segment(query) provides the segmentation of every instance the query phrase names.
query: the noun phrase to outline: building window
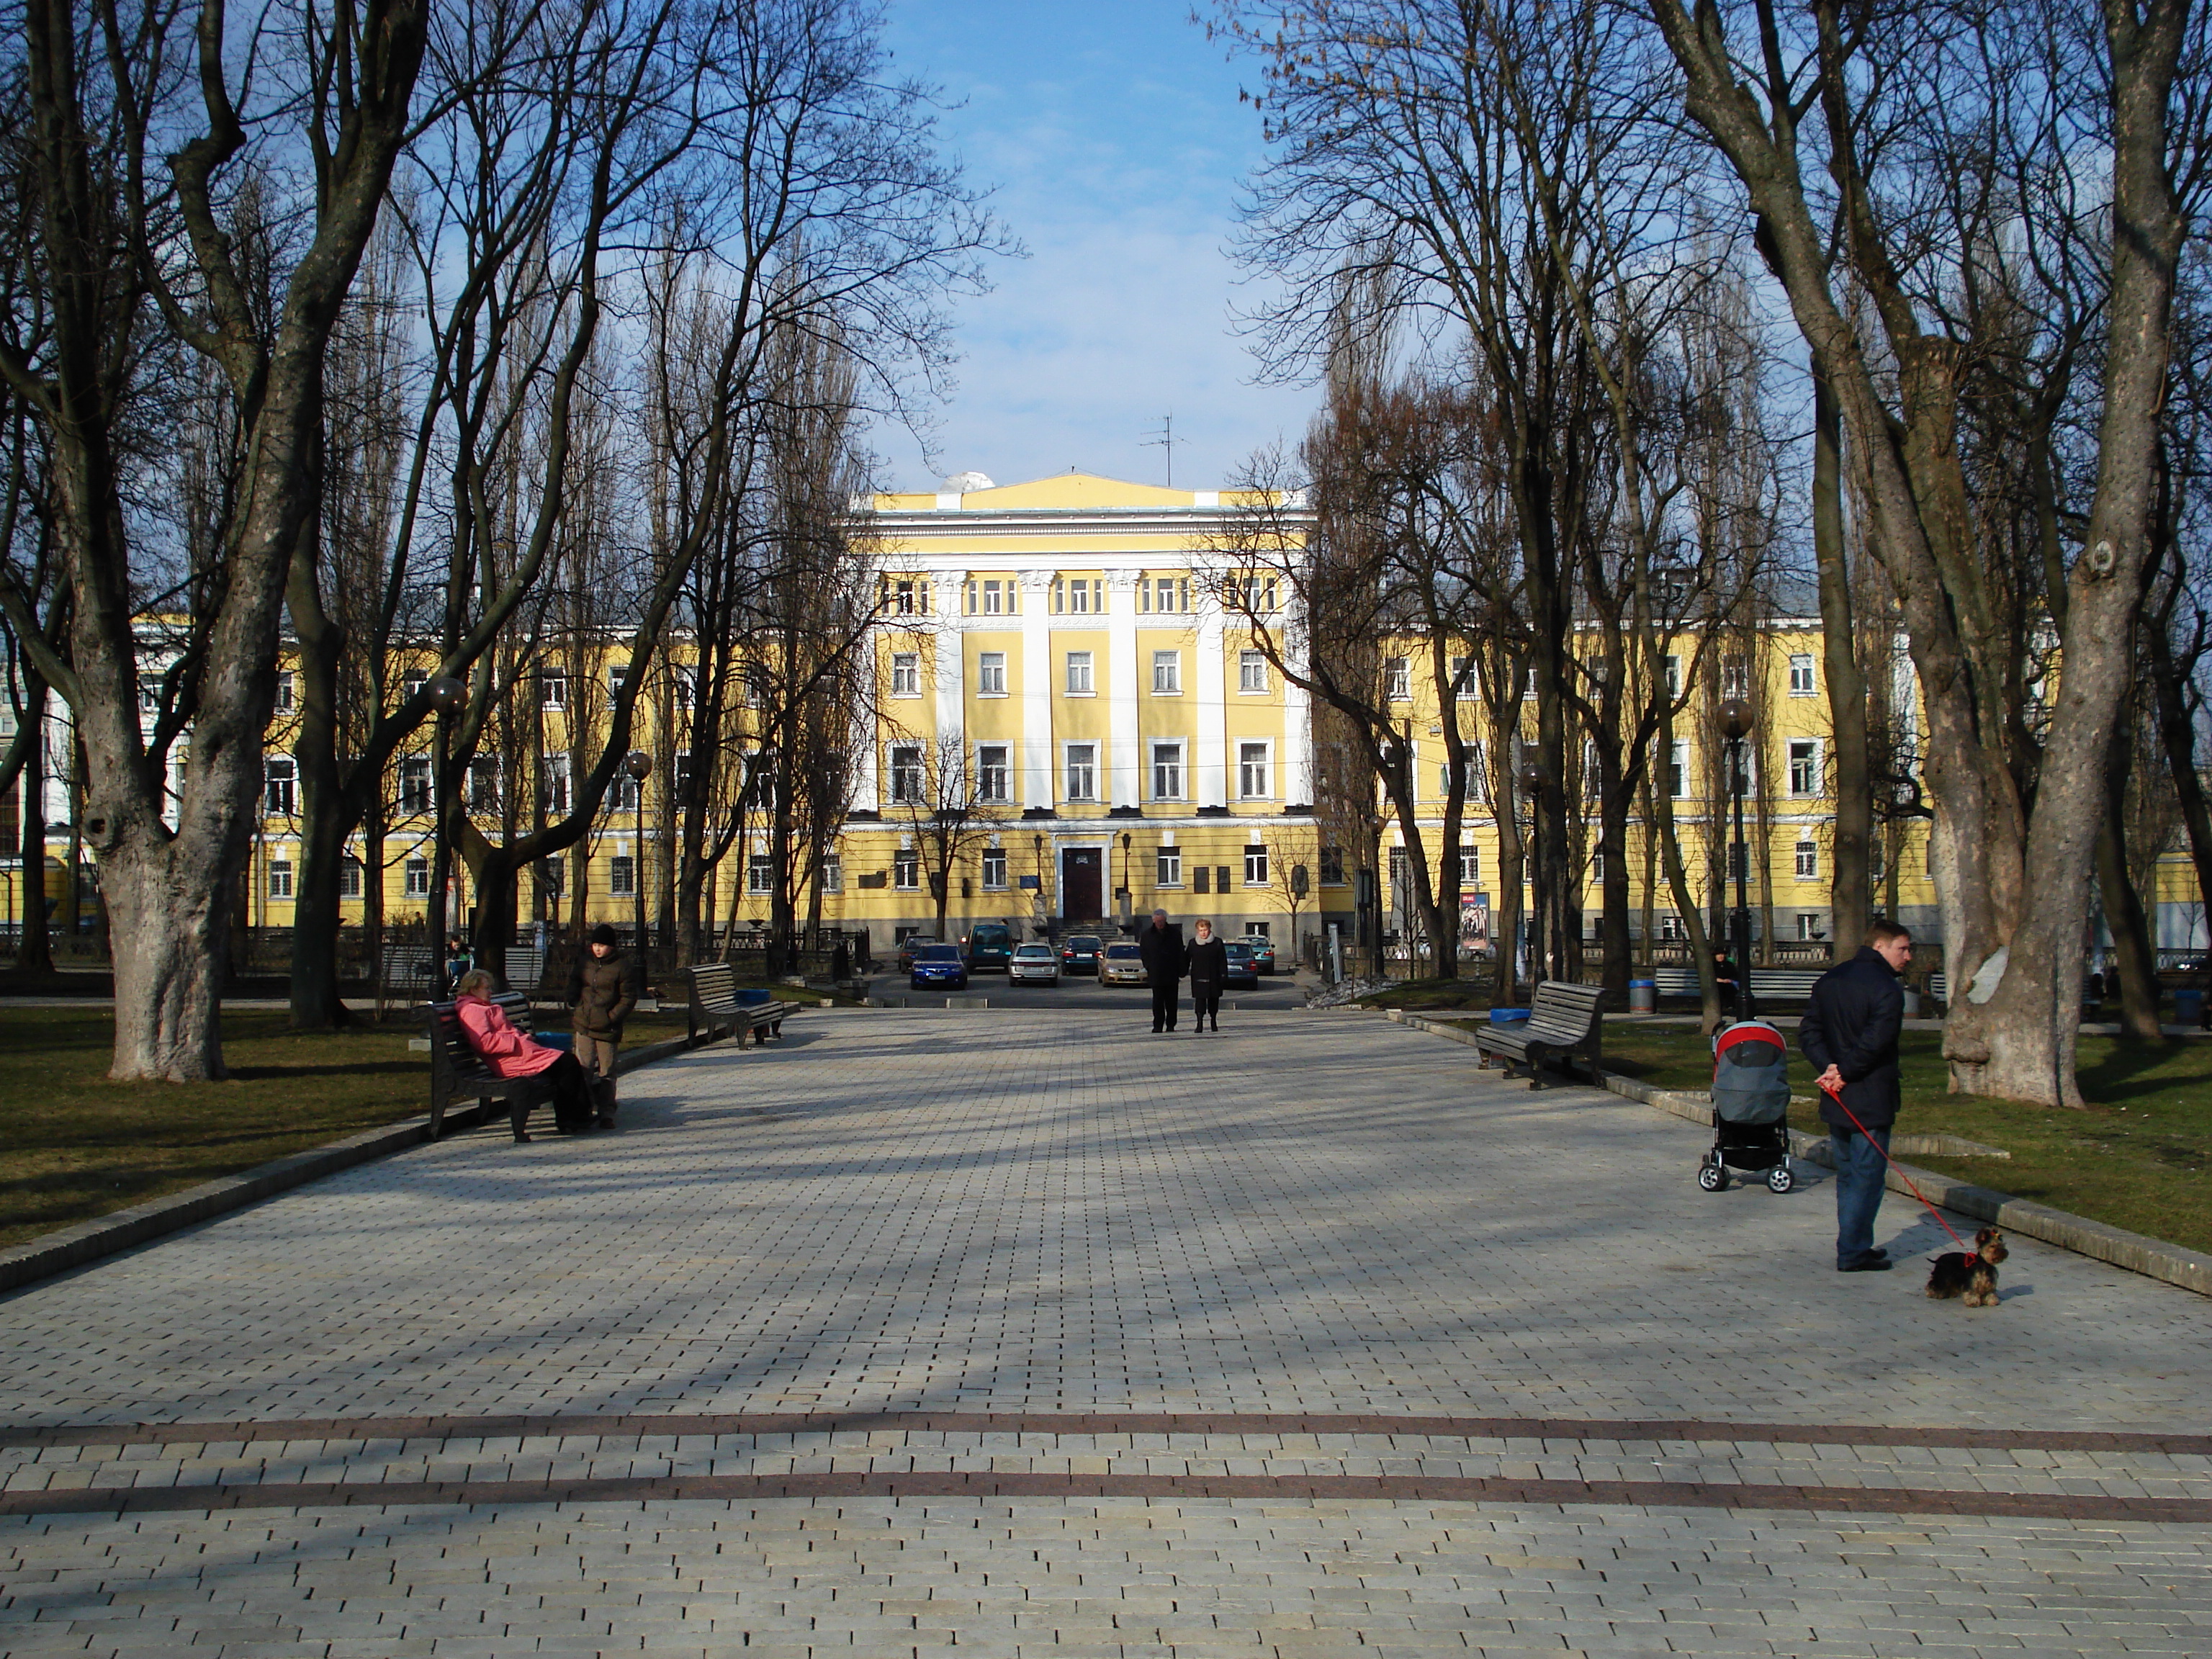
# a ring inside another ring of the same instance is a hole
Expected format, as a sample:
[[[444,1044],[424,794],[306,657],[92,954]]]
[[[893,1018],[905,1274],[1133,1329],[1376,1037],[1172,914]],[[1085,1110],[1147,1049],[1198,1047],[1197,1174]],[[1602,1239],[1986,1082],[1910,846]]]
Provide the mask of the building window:
[[[1470,890],[1480,886],[1480,874],[1479,848],[1463,843],[1458,848],[1461,884]]]
[[[1182,884],[1182,860],[1179,848],[1172,846],[1163,846],[1158,848],[1156,857],[1156,885],[1164,888],[1179,888]]]
[[[1662,913],[1660,919],[1660,936],[1662,941],[1679,942],[1686,938],[1682,921],[1679,913],[1670,910]]]
[[[917,890],[920,885],[918,853],[911,848],[901,848],[895,854],[893,860],[893,880],[895,888],[901,890]]]
[[[921,800],[923,790],[922,750],[919,745],[896,745],[890,750],[891,799],[896,804],[914,804]]]
[[[985,652],[978,653],[977,690],[980,696],[1003,696],[1006,695],[1006,657],[1004,652]]]
[[[428,671],[421,669],[411,669],[404,672],[402,678],[402,701],[411,702],[423,693],[428,679]]]
[[[981,860],[981,881],[985,890],[1001,890],[1007,887],[1007,856],[1004,848],[984,848]]]
[[[819,883],[821,890],[826,894],[842,894],[843,888],[842,854],[834,852],[823,854],[819,869]]]
[[[1687,740],[1676,739],[1671,744],[1667,767],[1667,790],[1670,798],[1680,799],[1686,797],[1689,755],[1689,745]]]
[[[883,608],[890,614],[903,615],[927,614],[928,608],[927,584],[912,579],[887,580],[883,587]]]
[[[341,898],[361,899],[365,894],[365,868],[362,860],[348,853],[341,857],[338,875],[338,889]]]
[[[967,585],[967,610],[969,615],[1001,615],[1012,610],[1011,595],[1012,581],[997,579],[970,580]]]
[[[746,892],[751,896],[767,896],[774,894],[775,882],[775,856],[768,853],[754,853],[748,855],[746,869]]]
[[[480,815],[495,815],[501,811],[500,765],[496,757],[485,757],[471,761],[469,775],[469,811]]]
[[[1277,582],[1274,577],[1246,576],[1237,580],[1232,591],[1241,608],[1253,613],[1272,612],[1277,609]]]
[[[1823,938],[1820,913],[1798,913],[1796,919],[1798,939],[1802,941],[1814,941]]]
[[[1239,795],[1242,799],[1263,799],[1270,797],[1269,744],[1262,742],[1239,744]]]
[[[1162,801],[1175,801],[1184,799],[1183,744],[1179,742],[1162,742],[1152,744],[1152,751],[1153,799]]]
[[[1789,787],[1791,796],[1812,796],[1820,793],[1820,769],[1818,741],[1810,739],[1790,740],[1789,746]]]
[[[1665,659],[1665,678],[1668,697],[1678,700],[1681,696],[1682,683],[1681,659],[1680,656],[1670,654]]]
[[[1451,683],[1454,697],[1462,701],[1474,701],[1479,696],[1472,658],[1465,656],[1450,658]]]
[[[921,694],[918,653],[896,653],[892,657],[891,696],[897,697],[918,697]]]
[[[1723,657],[1722,664],[1721,690],[1723,698],[1741,698],[1747,694],[1748,683],[1747,668],[1745,659],[1740,655]]]
[[[1789,687],[1792,696],[1809,696],[1817,693],[1814,659],[1811,654],[1792,654],[1789,659]]]
[[[1155,696],[1170,696],[1181,695],[1179,651],[1168,650],[1153,652],[1152,691]]]
[[[981,802],[1006,804],[1011,798],[1010,746],[1004,744],[983,744],[977,750],[976,794]]]
[[[1089,696],[1093,694],[1092,653],[1086,651],[1070,651],[1066,653],[1066,692],[1072,696]]]
[[[400,808],[403,813],[422,813],[430,810],[432,787],[430,759],[427,757],[407,757],[402,758],[400,784]]]
[[[687,749],[677,750],[674,763],[674,787],[680,799],[689,800],[694,775],[691,751]]]
[[[1269,880],[1268,848],[1263,844],[1248,844],[1244,848],[1244,884],[1249,887],[1265,886]]]
[[[1384,666],[1384,698],[1390,702],[1411,701],[1411,666],[1409,658],[1394,657],[1386,659]]]
[[[405,861],[404,875],[404,892],[408,897],[427,897],[430,890],[430,867],[428,860],[421,858],[412,858]]]
[[[1320,883],[1326,885],[1343,885],[1346,882],[1343,849],[1338,847],[1322,847],[1319,853]]]
[[[629,668],[626,663],[610,665],[606,672],[608,691],[611,697],[619,696],[628,682]]]
[[[1194,866],[1192,891],[1198,896],[1207,896],[1210,891],[1211,867],[1202,865]]]
[[[1811,841],[1798,841],[1795,847],[1795,872],[1797,878],[1802,880],[1816,879],[1819,876],[1817,844]]]
[[[296,811],[296,762],[290,757],[272,756],[266,758],[264,811],[270,816],[292,816]]]
[[[289,900],[294,897],[294,866],[288,859],[270,859],[266,866],[267,879],[267,896],[273,900]]]
[[[1242,650],[1239,658],[1239,690],[1241,694],[1265,694],[1268,689],[1266,658],[1259,650]]]
[[[541,888],[548,898],[557,902],[563,892],[565,879],[565,864],[563,856],[557,855],[541,861],[536,866]]]
[[[617,812],[635,814],[640,809],[641,798],[641,781],[633,777],[624,768],[617,770],[612,781],[611,794],[611,810]]]
[[[1072,744],[1066,745],[1065,752],[1066,799],[1070,801],[1091,801],[1097,799],[1096,775],[1096,745],[1092,744]]]
[[[1103,580],[1069,579],[1054,580],[1051,590],[1051,609],[1056,614],[1090,615],[1105,612]]]
[[[678,665],[673,668],[672,675],[672,688],[674,707],[680,711],[691,711],[696,704],[697,676],[696,665]]]
[[[634,896],[636,893],[636,864],[633,856],[629,854],[616,854],[610,859],[609,889],[611,895],[620,896]]]
[[[566,817],[571,810],[571,783],[570,757],[565,752],[551,752],[544,757],[544,809],[548,817]]]
[[[568,707],[568,678],[564,671],[549,670],[539,672],[540,707],[544,709],[561,710]]]
[[[294,671],[279,671],[276,677],[276,685],[273,712],[279,714],[293,713],[296,707],[296,676]]]
[[[1188,579],[1185,577],[1158,577],[1150,581],[1139,580],[1137,589],[1140,611],[1150,614],[1182,614],[1188,611]]]

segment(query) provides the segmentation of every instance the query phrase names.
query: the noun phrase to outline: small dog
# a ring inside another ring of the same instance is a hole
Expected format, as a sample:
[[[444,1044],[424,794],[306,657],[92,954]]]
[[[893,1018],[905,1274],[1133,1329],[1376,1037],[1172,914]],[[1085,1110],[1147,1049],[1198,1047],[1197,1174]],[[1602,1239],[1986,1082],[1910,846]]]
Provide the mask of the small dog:
[[[1938,1299],[1961,1297],[1968,1307],[1996,1306],[1999,1300],[1996,1288],[1997,1267],[2008,1255],[2001,1231],[1994,1227],[1983,1227],[1975,1235],[1975,1253],[1948,1252],[1935,1259],[1924,1292],[1929,1297]]]

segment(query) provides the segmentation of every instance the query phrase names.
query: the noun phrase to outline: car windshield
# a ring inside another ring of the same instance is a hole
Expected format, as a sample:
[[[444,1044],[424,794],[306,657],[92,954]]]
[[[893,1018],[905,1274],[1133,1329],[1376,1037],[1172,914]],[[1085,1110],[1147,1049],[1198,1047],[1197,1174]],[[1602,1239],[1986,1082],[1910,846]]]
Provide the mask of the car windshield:
[[[1113,959],[1138,959],[1141,954],[1139,947],[1133,944],[1117,944],[1106,948],[1105,955]]]
[[[919,960],[957,962],[959,954],[956,947],[946,945],[928,945],[918,948],[916,954]]]
[[[1226,941],[1225,947],[1226,954],[1231,958],[1250,957],[1252,948],[1241,940]]]
[[[1029,944],[1018,947],[1014,954],[1018,957],[1026,958],[1048,958],[1052,953],[1048,946],[1037,944]]]
[[[1069,949],[1095,952],[1100,948],[1101,940],[1094,936],[1072,936],[1066,942]]]

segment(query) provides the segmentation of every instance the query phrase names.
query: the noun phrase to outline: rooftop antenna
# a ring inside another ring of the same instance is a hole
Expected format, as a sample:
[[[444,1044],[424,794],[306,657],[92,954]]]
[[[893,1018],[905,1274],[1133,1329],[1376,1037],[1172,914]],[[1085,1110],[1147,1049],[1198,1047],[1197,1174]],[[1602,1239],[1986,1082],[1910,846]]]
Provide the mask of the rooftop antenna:
[[[1172,411],[1164,416],[1159,436],[1147,439],[1139,447],[1160,447],[1165,451],[1166,477],[1166,487],[1172,489],[1172,453],[1175,441],[1172,431]]]

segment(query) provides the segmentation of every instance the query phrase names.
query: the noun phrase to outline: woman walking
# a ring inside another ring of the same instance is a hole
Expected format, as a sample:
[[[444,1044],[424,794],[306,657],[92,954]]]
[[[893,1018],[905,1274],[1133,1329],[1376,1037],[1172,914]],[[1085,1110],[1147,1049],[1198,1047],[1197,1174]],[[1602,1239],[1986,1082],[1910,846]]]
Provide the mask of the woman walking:
[[[1194,999],[1197,1030],[1203,1033],[1210,1025],[1218,1033],[1218,1011],[1225,979],[1227,960],[1224,943],[1214,938],[1210,920],[1201,919],[1195,923],[1195,937],[1187,951],[1187,967]]]
[[[631,959],[620,950],[615,928],[603,922],[591,930],[586,948],[572,973],[569,991],[577,1058],[592,1080],[599,1127],[613,1127],[617,1104],[615,1078],[616,1056],[627,1017],[635,1008],[638,996]]]
[[[556,1130],[563,1133],[584,1133],[593,1126],[590,1082],[573,1053],[544,1047],[514,1028],[501,1008],[489,999],[495,982],[489,972],[475,969],[464,975],[457,988],[455,1011],[470,1045],[494,1073],[501,1078],[544,1077],[552,1091]],[[515,1139],[526,1142],[530,1135],[518,1129]]]

